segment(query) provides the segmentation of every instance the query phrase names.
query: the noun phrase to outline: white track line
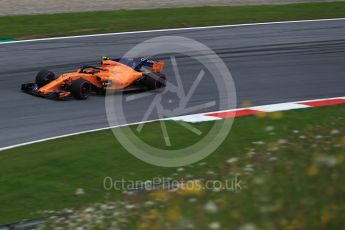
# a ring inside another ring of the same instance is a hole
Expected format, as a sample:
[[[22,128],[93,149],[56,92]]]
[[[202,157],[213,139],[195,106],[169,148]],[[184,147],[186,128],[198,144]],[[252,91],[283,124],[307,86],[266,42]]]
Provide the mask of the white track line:
[[[238,109],[216,111],[194,114],[184,116],[168,118],[161,119],[157,119],[141,122],[127,124],[115,126],[100,128],[77,132],[69,134],[61,135],[42,139],[23,143],[4,147],[0,148],[0,151],[2,151],[14,148],[42,142],[73,136],[99,131],[122,127],[130,125],[138,125],[140,124],[163,120],[183,121],[196,122],[208,121],[219,120],[219,118],[213,117],[203,116],[206,114],[226,112],[233,112],[245,109],[247,108],[236,108]],[[279,105],[284,104],[292,104],[318,101],[338,99],[345,99],[345,97],[335,97],[331,98],[327,98],[308,100],[290,102],[273,104],[268,105],[258,106],[257,107],[270,107],[270,106],[275,108]],[[316,108],[311,106],[305,106],[305,108]],[[282,107],[282,111],[284,111],[287,109],[284,107]],[[290,107],[290,109],[295,109],[294,107]],[[255,107],[251,107],[247,109],[255,108]],[[273,110],[276,111],[278,110]]]
[[[82,35],[72,36],[56,37],[48,38],[34,39],[14,41],[1,42],[0,45],[18,43],[32,42],[41,41],[55,40],[66,39],[82,38],[89,37],[108,36],[115,35],[134,34],[139,33],[147,33],[166,32],[187,30],[197,30],[208,29],[221,28],[234,27],[255,26],[266,25],[277,24],[300,23],[313,22],[332,21],[336,21],[345,20],[345,18],[330,18],[326,19],[322,19],[304,20],[286,21],[270,22],[257,23],[235,24],[226,25],[210,26],[197,27],[177,28],[166,29],[148,30],[138,31],[120,32],[108,33],[98,34]]]
[[[282,111],[296,109],[302,108],[306,108],[310,107],[305,105],[293,103],[278,103],[280,104],[276,104],[265,106],[259,106],[251,107],[250,109],[254,110],[258,110],[264,112],[269,112]]]

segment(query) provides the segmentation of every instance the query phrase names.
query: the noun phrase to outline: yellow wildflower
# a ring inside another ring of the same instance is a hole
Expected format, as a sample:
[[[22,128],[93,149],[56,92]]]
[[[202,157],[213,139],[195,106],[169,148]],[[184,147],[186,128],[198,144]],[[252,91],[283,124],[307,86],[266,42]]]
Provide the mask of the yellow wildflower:
[[[237,219],[239,219],[241,215],[239,211],[232,211],[231,214],[232,218]]]
[[[265,112],[259,112],[255,114],[257,117],[261,118],[265,118],[267,115],[267,113]]]
[[[322,225],[325,225],[329,223],[331,216],[328,209],[327,208],[323,210],[321,214],[320,220]]]
[[[269,113],[269,117],[274,120],[281,119],[283,117],[283,113],[281,112],[271,112],[273,113]]]
[[[344,148],[345,148],[345,137],[342,137],[340,141],[340,145]]]
[[[338,164],[338,165],[343,163],[344,159],[344,156],[340,155],[337,155],[336,158],[336,164]]]
[[[167,219],[174,222],[175,221],[179,220],[181,217],[182,216],[181,213],[180,207],[177,205],[173,205],[172,207],[167,210],[166,215]]]
[[[159,218],[160,216],[160,214],[158,210],[156,209],[152,209],[154,210],[150,210],[148,214],[148,218],[151,220],[155,220]]]
[[[155,190],[150,194],[153,199],[157,201],[165,201],[169,199],[169,192],[167,190],[161,189],[157,189],[159,190]]]
[[[200,181],[196,180],[192,180],[190,181],[186,181],[188,182],[179,185],[178,192],[182,195],[198,195],[202,193],[203,191],[203,185]]]
[[[317,166],[313,165],[309,167],[308,166],[307,173],[308,175],[312,177],[318,175],[319,171],[319,168]]]

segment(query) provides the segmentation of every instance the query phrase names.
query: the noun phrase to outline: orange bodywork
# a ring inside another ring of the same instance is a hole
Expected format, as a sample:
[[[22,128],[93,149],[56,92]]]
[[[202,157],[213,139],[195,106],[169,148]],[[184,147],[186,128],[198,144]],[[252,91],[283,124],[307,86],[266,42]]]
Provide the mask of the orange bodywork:
[[[161,72],[163,70],[165,63],[164,61],[158,61],[154,63],[152,68],[152,72],[157,73]]]
[[[74,81],[80,78],[82,78],[88,81],[93,85],[99,88],[106,88],[112,90],[118,90],[123,89],[129,86],[134,82],[142,77],[144,73],[136,71],[130,67],[124,64],[115,61],[109,60],[103,60],[99,69],[91,68],[93,67],[87,68],[82,72],[78,68],[77,72],[67,73],[62,75],[55,80],[49,83],[38,89],[38,93],[47,94],[59,89],[64,84],[70,85]],[[161,70],[165,64],[160,63],[155,66],[156,70]],[[59,97],[69,96],[71,92],[65,92]]]

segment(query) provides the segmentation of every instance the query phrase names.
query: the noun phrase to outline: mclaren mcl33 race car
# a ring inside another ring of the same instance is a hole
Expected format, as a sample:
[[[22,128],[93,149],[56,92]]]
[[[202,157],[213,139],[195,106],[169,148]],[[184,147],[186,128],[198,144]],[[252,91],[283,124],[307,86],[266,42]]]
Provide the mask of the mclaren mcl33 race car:
[[[27,93],[34,95],[52,99],[64,99],[73,97],[77,99],[86,100],[91,93],[104,94],[108,90],[116,92],[119,91],[128,91],[151,90],[165,87],[167,81],[166,77],[162,72],[164,65],[164,61],[156,61],[144,58],[136,60],[119,58],[115,59],[111,59],[103,57],[101,61],[101,65],[98,67],[88,65],[78,68],[76,72],[66,73],[56,77],[53,72],[46,70],[41,70],[36,77],[35,83],[30,83],[22,84],[21,90]]]

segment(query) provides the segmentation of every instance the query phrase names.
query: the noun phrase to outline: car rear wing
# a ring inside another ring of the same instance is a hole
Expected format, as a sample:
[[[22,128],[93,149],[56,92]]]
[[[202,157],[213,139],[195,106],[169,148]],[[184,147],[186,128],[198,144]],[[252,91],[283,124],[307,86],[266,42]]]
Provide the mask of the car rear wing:
[[[163,60],[158,60],[156,61],[149,59],[142,58],[140,64],[139,63],[140,68],[142,66],[150,67],[152,72],[158,73],[163,71],[165,63]]]

